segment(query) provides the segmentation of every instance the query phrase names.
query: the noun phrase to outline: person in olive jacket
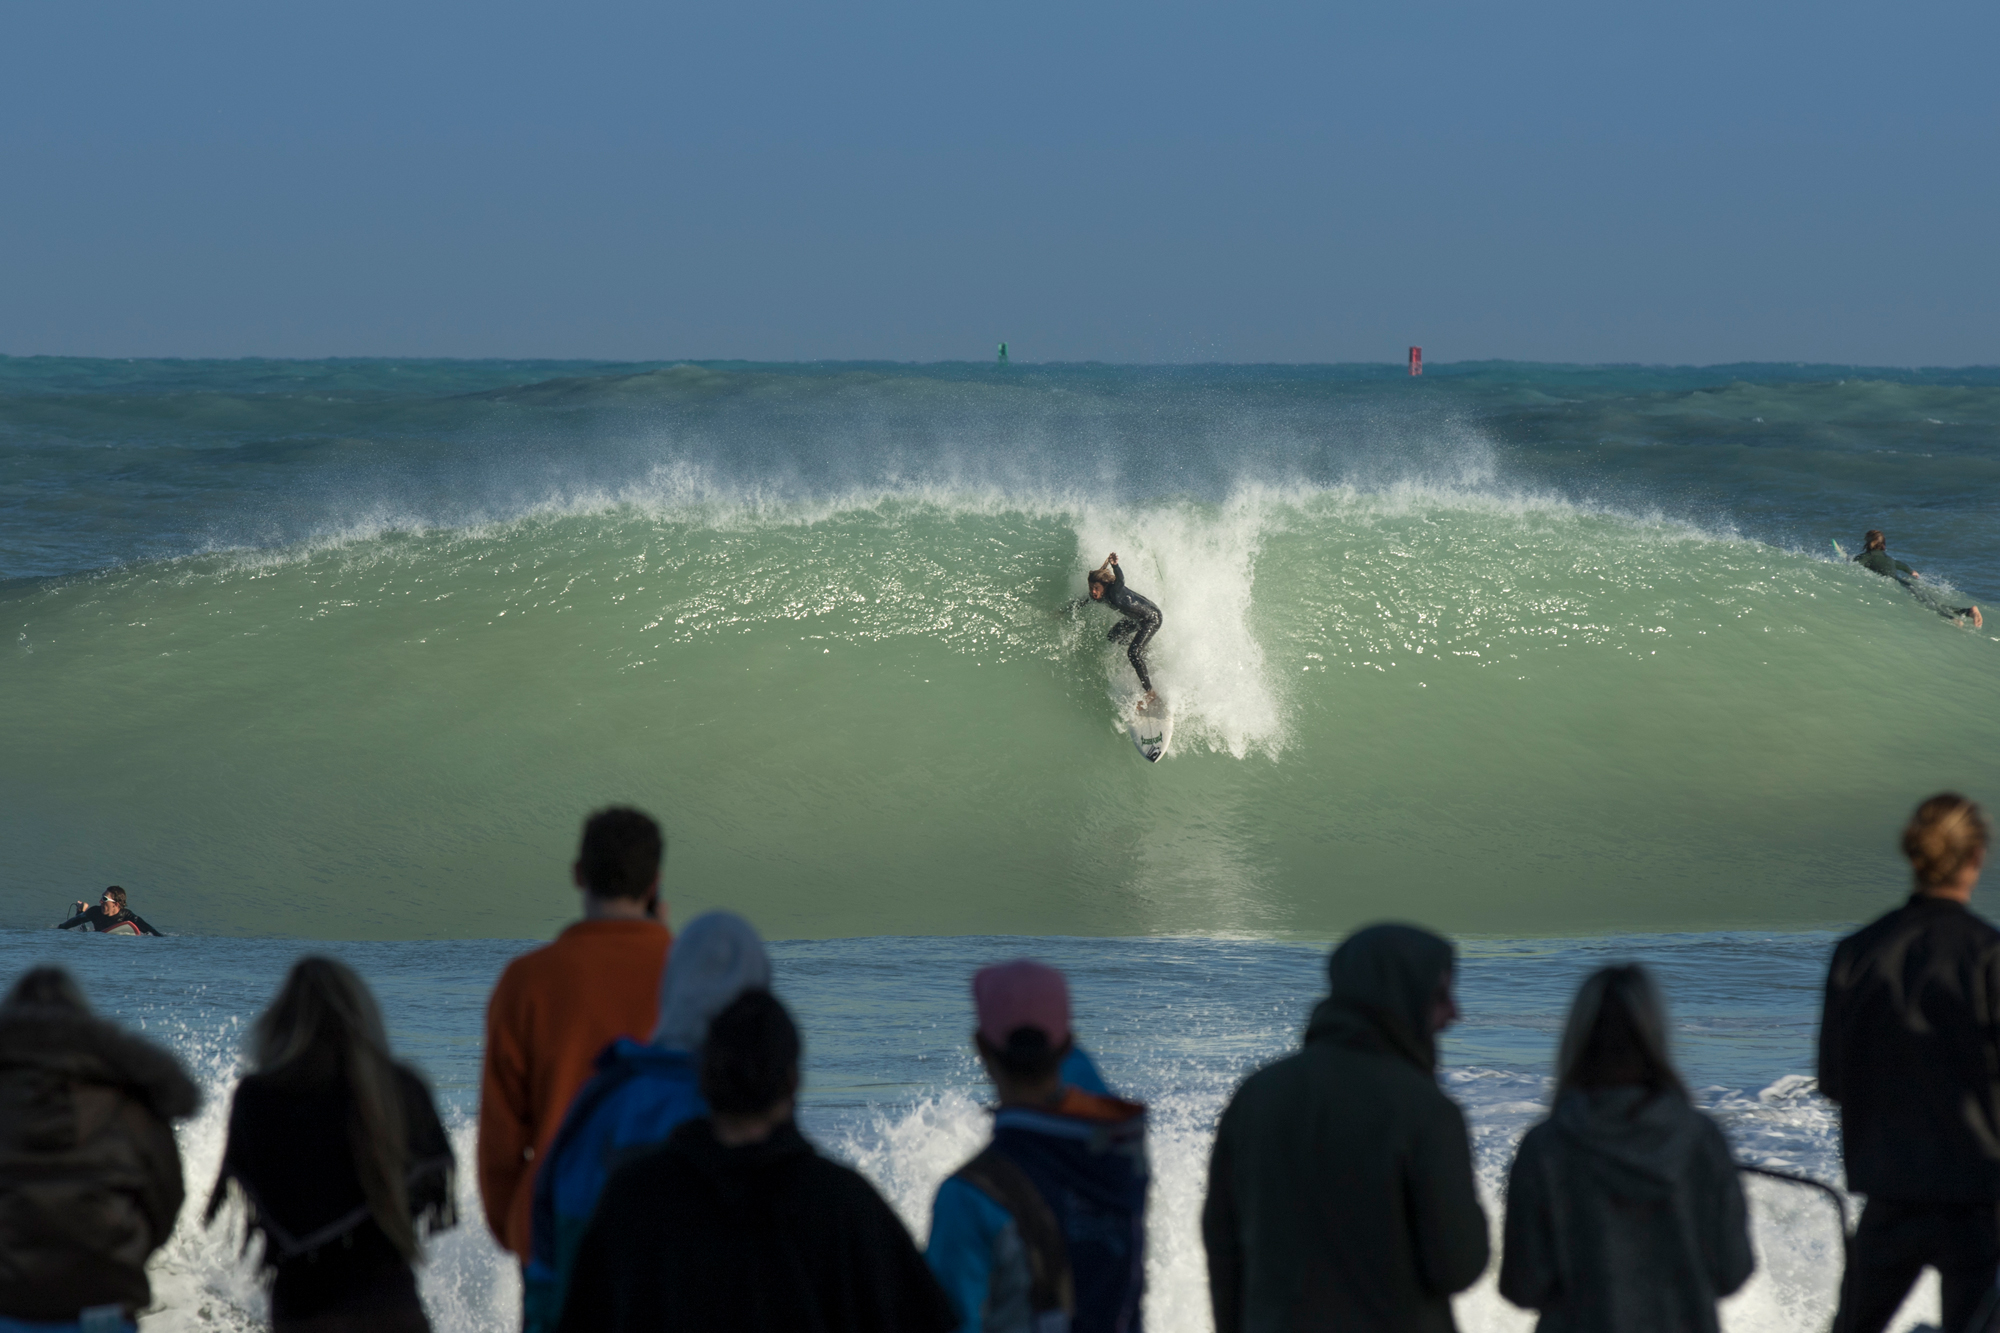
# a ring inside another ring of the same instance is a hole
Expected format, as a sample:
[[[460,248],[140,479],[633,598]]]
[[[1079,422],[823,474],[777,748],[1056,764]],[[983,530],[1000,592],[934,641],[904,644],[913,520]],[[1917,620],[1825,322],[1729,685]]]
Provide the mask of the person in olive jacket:
[[[1313,1013],[1302,1051],[1254,1073],[1237,1092],[1217,1127],[1202,1226],[1217,1333],[1273,1333],[1308,1328],[1426,1332],[1454,1329],[1450,1296],[1476,1281],[1490,1257],[1487,1220],[1477,1197],[1469,1141],[1462,1112],[1437,1086],[1434,1038],[1457,1014],[1451,988],[1455,955],[1449,942],[1416,927],[1388,924],[1363,928],[1337,947],[1329,960],[1330,994]]]
[[[182,1169],[171,1121],[192,1115],[201,1101],[196,1088],[169,1052],[93,1015],[74,981],[59,968],[37,968],[22,976],[0,1007],[0,1318],[65,1323],[112,1308],[127,1322],[151,1301],[145,1262],[169,1238],[184,1197]]]

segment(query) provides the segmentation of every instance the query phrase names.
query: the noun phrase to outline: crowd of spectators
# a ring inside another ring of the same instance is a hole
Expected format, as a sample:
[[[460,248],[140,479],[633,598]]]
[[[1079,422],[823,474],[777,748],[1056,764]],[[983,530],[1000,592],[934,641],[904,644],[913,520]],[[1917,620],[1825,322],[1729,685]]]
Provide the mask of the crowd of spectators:
[[[758,932],[732,912],[706,913],[672,938],[660,903],[661,831],[642,812],[610,808],[588,819],[574,870],[583,919],[506,968],[488,1005],[476,1167],[486,1226],[523,1267],[523,1327],[536,1333],[823,1330],[827,1333],[1138,1333],[1143,1319],[1148,1188],[1145,1106],[1113,1095],[1073,1037],[1067,979],[1034,960],[999,961],[972,975],[973,1047],[995,1093],[990,1140],[938,1187],[923,1248],[868,1181],[819,1152],[795,1127],[802,1042]],[[1463,1115],[1436,1078],[1437,1038],[1457,1017],[1454,946],[1420,927],[1379,923],[1340,942],[1298,1051],[1249,1075],[1218,1121],[1200,1224],[1217,1333],[1453,1329],[1452,1303],[1494,1260]],[[1907,902],[1838,944],[1829,969],[1819,1048],[1819,1088],[1840,1109],[1847,1187],[1867,1199],[1841,1285],[1835,1333],[1883,1330],[1925,1266],[1939,1271],[1947,1330],[1987,1330],[2000,1287],[2000,933],[1967,908],[1986,856],[1989,829],[1977,805],[1948,793],[1921,804],[1902,837],[1915,885]],[[1670,1055],[1665,1000],[1642,966],[1601,968],[1580,986],[1557,1049],[1549,1115],[1523,1136],[1508,1173],[1497,1286],[1547,1333],[1717,1333],[1717,1301],[1742,1286],[1755,1267],[1745,1195],[1722,1128],[1695,1105]],[[424,1080],[394,1057],[369,987],[338,961],[300,959],[254,1028],[205,1222],[239,1199],[280,1333],[416,1333],[429,1328],[414,1278],[427,1235],[454,1225],[454,1157]],[[170,1053],[94,1015],[65,972],[36,967],[0,1003],[0,1333],[128,1330],[150,1300],[146,1259],[171,1233],[184,1191],[172,1124],[196,1110],[198,1093]]]

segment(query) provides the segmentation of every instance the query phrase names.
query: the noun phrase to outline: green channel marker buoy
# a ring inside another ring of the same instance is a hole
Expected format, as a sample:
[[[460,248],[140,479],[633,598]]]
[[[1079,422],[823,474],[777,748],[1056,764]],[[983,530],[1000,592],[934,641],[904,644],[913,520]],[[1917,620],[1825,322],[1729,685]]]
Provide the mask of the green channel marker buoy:
[[[998,344],[998,364],[1004,365],[1008,364],[1008,347],[1007,343],[1003,341]]]

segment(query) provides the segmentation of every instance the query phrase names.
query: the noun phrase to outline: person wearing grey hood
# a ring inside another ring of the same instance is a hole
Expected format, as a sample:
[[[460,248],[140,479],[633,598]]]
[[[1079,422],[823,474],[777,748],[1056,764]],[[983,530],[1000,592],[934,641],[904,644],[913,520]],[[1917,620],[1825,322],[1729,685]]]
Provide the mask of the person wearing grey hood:
[[[589,1082],[579,1091],[537,1171],[532,1208],[531,1256],[524,1270],[524,1333],[547,1333],[557,1327],[577,1253],[606,1180],[618,1166],[663,1143],[681,1123],[709,1114],[699,1083],[701,1052],[712,1020],[746,992],[769,990],[772,974],[769,958],[755,929],[738,914],[714,910],[685,926],[670,953],[661,983],[658,1024],[648,1045],[621,1038],[605,1049]]]
[[[1255,1072],[1238,1090],[1217,1127],[1202,1223],[1216,1333],[1283,1333],[1306,1328],[1432,1333],[1455,1328],[1449,1297],[1475,1282],[1489,1258],[1488,1223],[1477,1197],[1464,1115],[1437,1085],[1435,1036],[1458,1015],[1452,993],[1454,951],[1448,941],[1414,926],[1383,924],[1357,931],[1329,959],[1330,994],[1313,1012],[1302,1051]]]
[[[1524,1136],[1510,1173],[1499,1290],[1512,1303],[1541,1312],[1537,1333],[1719,1333],[1717,1300],[1741,1287],[1754,1269],[1745,1198],[1728,1144],[1716,1122],[1694,1108],[1668,1056],[1664,1007],[1648,973],[1635,965],[1601,969],[1585,981],[1572,1007],[1559,1048],[1554,1110]]]

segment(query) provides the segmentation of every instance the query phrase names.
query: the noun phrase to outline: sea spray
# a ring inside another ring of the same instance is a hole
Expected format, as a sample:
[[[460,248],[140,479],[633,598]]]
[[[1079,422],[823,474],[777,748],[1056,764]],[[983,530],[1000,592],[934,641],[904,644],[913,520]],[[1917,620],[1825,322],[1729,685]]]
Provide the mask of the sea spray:
[[[220,1157],[229,1094],[239,1070],[206,1039],[176,1046],[203,1073],[207,1107],[178,1133],[190,1194],[172,1239],[152,1262],[155,1308],[143,1319],[143,1333],[233,1333],[265,1327],[266,1295],[256,1272],[257,1248],[243,1253],[240,1211],[232,1204],[211,1228],[200,1224],[200,1211]],[[1154,1173],[1148,1218],[1146,1324],[1165,1333],[1200,1333],[1211,1328],[1199,1218],[1213,1127],[1229,1089],[1221,1082],[1156,1098],[1151,1107],[1148,1150]],[[1758,1270],[1744,1290],[1724,1303],[1724,1326],[1733,1333],[1808,1333],[1830,1322],[1841,1254],[1834,1212],[1821,1198],[1796,1187],[1754,1180],[1749,1185]],[[990,1130],[980,1098],[952,1092],[817,1134],[823,1150],[861,1170],[884,1194],[919,1241],[928,1233],[930,1201],[944,1177],[975,1155]],[[463,1110],[450,1119],[459,1164],[459,1227],[431,1238],[420,1277],[424,1303],[438,1333],[493,1333],[518,1323],[518,1267],[487,1232],[471,1166],[476,1159],[476,1123]],[[1454,1302],[1465,1333],[1526,1333],[1534,1317],[1504,1302],[1495,1291],[1506,1169],[1522,1129],[1545,1110],[1544,1082],[1465,1069],[1446,1084],[1472,1111],[1481,1197],[1491,1223],[1495,1262],[1473,1289]],[[1737,1137],[1823,1143],[1831,1127],[1823,1101],[1800,1113],[1801,1091],[1795,1083],[1754,1098],[1710,1090],[1705,1099]],[[1922,1285],[1894,1329],[1908,1329],[1936,1305],[1935,1279]]]

